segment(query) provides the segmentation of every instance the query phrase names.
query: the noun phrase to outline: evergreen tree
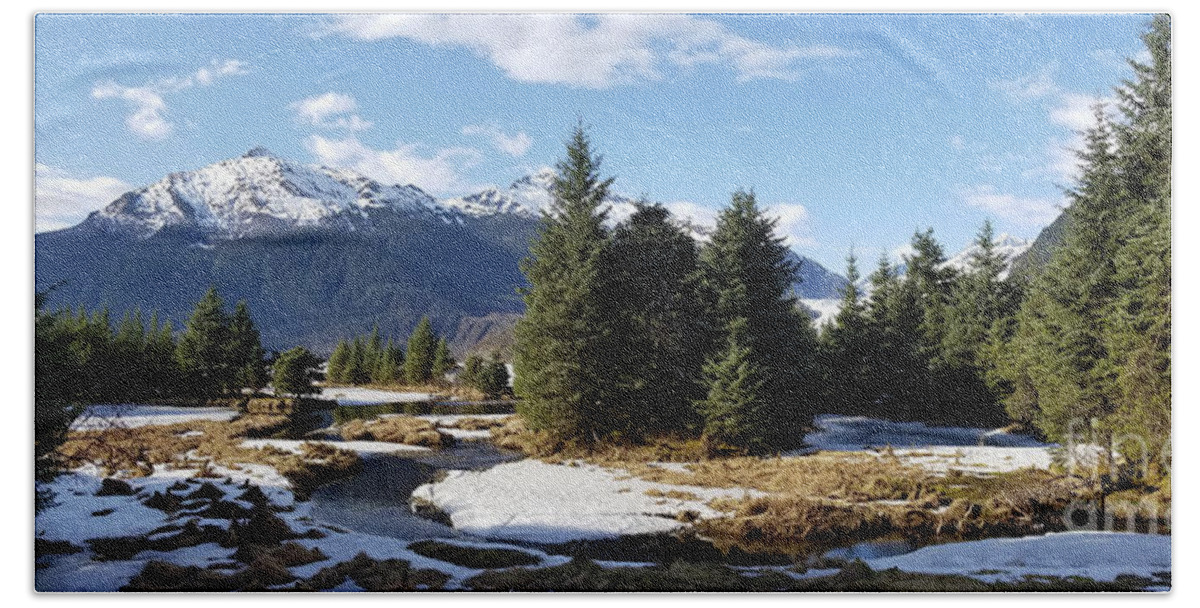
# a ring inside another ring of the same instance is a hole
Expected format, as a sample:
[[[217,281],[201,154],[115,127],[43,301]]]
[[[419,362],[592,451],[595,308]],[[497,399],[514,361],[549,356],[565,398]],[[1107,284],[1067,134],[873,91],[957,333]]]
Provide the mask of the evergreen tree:
[[[140,310],[125,313],[112,341],[110,356],[113,357],[111,367],[114,374],[112,380],[116,386],[114,393],[126,397],[121,400],[142,400],[148,393],[146,373],[146,330]]]
[[[350,344],[344,339],[340,339],[332,352],[328,361],[327,370],[327,377],[328,381],[334,384],[345,384],[349,383],[349,375],[351,360]]]
[[[228,350],[228,361],[234,372],[232,388],[236,390],[243,387],[250,388],[253,393],[266,386],[268,379],[264,359],[265,353],[261,344],[260,335],[251,318],[248,306],[244,300],[238,302],[230,319]]]
[[[170,396],[178,392],[177,384],[180,377],[180,372],[175,354],[177,347],[171,322],[161,322],[156,311],[150,318],[144,362],[148,388],[151,397],[160,398]]]
[[[966,274],[955,283],[946,313],[942,349],[942,355],[950,382],[946,387],[946,393],[963,416],[979,425],[1003,424],[1006,418],[999,399],[1005,395],[995,393],[989,381],[997,366],[997,351],[992,340],[1003,339],[1009,332],[1008,319],[1014,315],[1019,304],[1020,292],[1015,284],[1000,280],[1006,266],[1006,258],[996,250],[991,222],[986,221],[975,240],[975,250],[971,256]]]
[[[919,355],[918,347],[923,319],[923,312],[916,297],[916,291],[905,286],[897,271],[885,255],[880,258],[877,269],[870,275],[871,295],[867,310],[867,342],[872,345],[867,354],[866,373],[863,383],[869,402],[864,413],[892,420],[917,420],[918,414],[912,405],[922,396],[927,364]]]
[[[733,450],[764,454],[777,446],[771,442],[772,435],[763,428],[776,414],[770,410],[770,397],[762,368],[754,362],[752,350],[747,343],[747,319],[739,317],[730,322],[727,334],[727,344],[721,353],[707,362],[703,369],[707,397],[697,402],[696,407],[704,420],[703,437],[711,453]]]
[[[463,370],[457,379],[463,385],[475,388],[479,388],[485,372],[485,362],[482,357],[471,353],[466,359],[464,363]]]
[[[693,402],[703,397],[701,374],[705,354],[709,349],[704,303],[700,292],[697,249],[693,239],[671,223],[668,211],[662,205],[652,205],[642,202],[631,217],[616,228],[605,258],[606,267],[611,268],[610,288],[605,293],[612,326],[608,352],[619,352],[612,377],[613,389],[622,395],[616,402],[621,405],[621,431],[630,436],[652,433],[696,431],[699,423]]]
[[[427,317],[422,317],[408,340],[404,366],[404,373],[406,381],[411,385],[420,385],[427,384],[433,379],[433,369],[437,346],[437,340],[430,321]]]
[[[198,303],[188,320],[178,342],[176,357],[182,371],[188,395],[210,397],[221,395],[233,384],[233,375],[236,370],[230,365],[227,346],[230,340],[229,320],[222,301],[215,288],[210,288]]]
[[[433,357],[431,369],[431,373],[433,381],[439,384],[444,382],[445,376],[448,373],[455,367],[456,362],[450,352],[447,341],[443,336],[438,341]]]
[[[733,196],[731,205],[721,213],[711,239],[701,254],[701,266],[705,282],[715,295],[714,318],[726,328],[726,349],[716,354],[715,360],[725,361],[731,351],[728,334],[736,325],[745,324],[736,346],[748,350],[749,369],[761,373],[763,403],[756,410],[752,444],[740,447],[781,449],[800,442],[816,408],[815,393],[817,388],[816,337],[809,317],[797,308],[792,289],[799,268],[790,259],[782,238],[775,236],[776,220],[766,217],[758,207],[753,193],[737,192]],[[714,376],[708,373],[710,395]],[[738,432],[737,437],[748,440],[750,435]]]
[[[382,349],[372,377],[372,382],[383,385],[387,385],[395,383],[399,380],[399,376],[403,359],[402,351],[392,343],[390,337]]]
[[[345,374],[347,384],[359,385],[368,383],[370,378],[370,370],[368,362],[366,358],[366,346],[364,341],[360,336],[356,336],[350,344],[348,363]]]
[[[480,370],[476,378],[477,388],[484,393],[485,399],[498,399],[509,389],[509,375],[507,367],[500,357],[499,352],[493,352],[489,361],[485,363],[481,362]]]
[[[860,278],[855,255],[852,251],[847,257],[846,286],[841,289],[842,296],[839,310],[832,323],[826,327],[821,335],[822,360],[826,391],[834,408],[842,413],[861,413],[868,408],[872,400],[869,392],[867,363],[872,345],[868,333],[867,307],[857,284]]]
[[[1105,344],[1115,376],[1112,398],[1118,402],[1112,425],[1118,436],[1118,446],[1130,460],[1139,461],[1145,456],[1156,470],[1167,464],[1161,446],[1169,446],[1171,425],[1171,178],[1172,147],[1171,35],[1169,15],[1156,15],[1143,38],[1151,60],[1147,63],[1131,61],[1135,76],[1118,89],[1119,108],[1125,121],[1114,128],[1122,183],[1135,209],[1118,220],[1123,237],[1114,260],[1114,279],[1120,291],[1109,314]]]
[[[1096,108],[1097,125],[1086,133],[1086,148],[1079,154],[1083,162],[1079,186],[1068,194],[1073,202],[1066,212],[1072,215],[1064,244],[1055,251],[1046,269],[1032,282],[1030,295],[1023,304],[1014,341],[1024,349],[1009,368],[1029,376],[1009,378],[1015,385],[1027,381],[1029,389],[1009,398],[1009,410],[1032,410],[1032,420],[1053,440],[1066,441],[1070,433],[1088,429],[1092,420],[1106,421],[1117,405],[1112,400],[1112,374],[1105,342],[1105,315],[1117,294],[1114,280],[1117,218],[1124,214],[1126,203],[1118,177],[1109,120],[1101,108]]]
[[[313,382],[316,376],[316,368],[321,361],[304,347],[295,347],[279,355],[274,365],[274,373],[273,386],[277,394],[288,394],[298,397],[319,392],[319,388],[314,386]]]
[[[548,431],[561,438],[592,441],[610,433],[613,419],[608,413],[612,364],[608,353],[609,317],[601,304],[606,283],[602,261],[608,235],[604,223],[607,212],[601,208],[613,179],[599,178],[600,158],[593,154],[588,136],[581,126],[576,128],[567,146],[567,158],[558,163],[549,209],[543,214],[538,235],[521,267],[530,287],[523,292],[527,311],[515,328],[514,364],[516,369],[515,391],[522,400],[517,409],[532,429]]]

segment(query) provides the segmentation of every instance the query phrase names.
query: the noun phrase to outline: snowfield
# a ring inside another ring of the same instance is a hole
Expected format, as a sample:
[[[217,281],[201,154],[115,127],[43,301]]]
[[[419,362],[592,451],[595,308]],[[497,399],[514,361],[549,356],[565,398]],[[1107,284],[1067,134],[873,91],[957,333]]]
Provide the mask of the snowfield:
[[[412,496],[433,504],[449,516],[455,529],[481,537],[545,543],[611,538],[633,534],[671,532],[685,526],[675,516],[689,510],[703,519],[721,515],[704,503],[719,497],[761,496],[761,492],[745,489],[718,489],[653,483],[630,477],[622,471],[586,464],[548,464],[534,459],[498,465],[485,471],[451,471],[444,480],[418,487]],[[695,499],[646,495],[647,490],[663,493],[674,491],[690,493]]]
[[[117,426],[128,428],[156,425],[166,425],[199,420],[230,421],[240,413],[233,408],[203,407],[198,408],[123,404],[99,404],[88,406],[69,428],[73,431],[101,430]]]
[[[1171,571],[1171,537],[1162,535],[1103,532],[1065,532],[1033,537],[992,539],[930,546],[903,555],[867,560],[868,565],[877,571],[895,567],[908,572],[964,575],[990,582],[1019,580],[1026,576],[1086,577],[1099,581],[1112,581],[1121,574],[1130,574],[1155,580],[1155,573]]]

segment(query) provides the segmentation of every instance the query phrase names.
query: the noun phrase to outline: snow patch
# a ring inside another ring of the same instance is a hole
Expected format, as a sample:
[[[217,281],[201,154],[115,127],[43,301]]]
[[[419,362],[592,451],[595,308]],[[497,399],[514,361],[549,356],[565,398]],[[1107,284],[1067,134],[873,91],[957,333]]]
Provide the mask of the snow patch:
[[[1162,535],[1104,532],[1067,532],[1020,538],[1002,538],[929,546],[904,555],[867,560],[868,565],[875,570],[897,568],[904,571],[937,574],[960,574],[991,582],[1019,580],[1026,575],[1059,576],[1080,576],[1099,581],[1111,581],[1121,574],[1128,574],[1154,579],[1154,573],[1171,571],[1171,537]]]
[[[443,481],[419,486],[412,496],[429,502],[448,514],[455,528],[476,536],[543,543],[567,542],[571,540],[612,538],[624,535],[674,531],[686,525],[674,518],[683,511],[691,511],[701,518],[717,517],[721,514],[707,506],[707,502],[720,497],[760,496],[761,492],[745,489],[717,489],[654,483],[627,476],[625,472],[582,463],[548,464],[535,459],[498,465],[485,471],[451,471]],[[686,500],[645,495],[647,490],[689,492],[699,500]]]

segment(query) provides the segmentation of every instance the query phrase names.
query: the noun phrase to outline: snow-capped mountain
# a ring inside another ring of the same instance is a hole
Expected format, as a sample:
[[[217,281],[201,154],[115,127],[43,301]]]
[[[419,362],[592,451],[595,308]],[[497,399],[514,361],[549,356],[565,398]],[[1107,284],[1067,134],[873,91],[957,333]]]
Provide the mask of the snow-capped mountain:
[[[354,231],[357,219],[367,219],[372,212],[381,210],[424,214],[449,218],[448,212],[432,197],[416,186],[384,185],[354,172],[298,163],[280,158],[260,146],[239,157],[218,162],[196,170],[174,173],[148,186],[126,193],[103,209],[92,214],[85,222],[96,227],[130,233],[143,238],[169,227],[192,229],[207,239],[224,239],[273,235],[299,228],[316,227],[338,227]]]
[[[995,251],[999,254],[1003,255],[1006,261],[1006,268],[1000,275],[1001,280],[1006,277],[1014,261],[1032,245],[1031,241],[1004,233],[1000,235],[993,241],[995,245]],[[965,271],[969,267],[972,256],[979,252],[980,247],[972,242],[972,244],[948,259],[944,266],[954,268],[960,271]]]
[[[172,173],[150,185],[126,193],[75,227],[35,235],[35,287],[56,285],[50,306],[153,310],[180,324],[203,293],[214,284],[229,301],[247,300],[269,348],[285,348],[299,344],[326,351],[340,338],[378,327],[383,334],[403,338],[422,316],[429,316],[440,333],[455,337],[460,353],[480,328],[522,313],[524,304],[517,290],[526,283],[518,265],[536,234],[540,213],[550,205],[553,170],[546,168],[517,180],[506,188],[489,188],[469,196],[439,200],[414,185],[386,185],[354,172],[293,162],[259,149],[195,170]],[[801,267],[796,293],[800,298],[832,298],[845,279],[798,255]],[[637,209],[634,200],[613,192],[607,199],[610,225],[626,218]],[[701,242],[707,238],[706,228],[676,220]]]
[[[545,167],[518,179],[505,189],[490,187],[480,192],[466,196],[441,200],[440,204],[447,208],[475,217],[485,217],[510,214],[530,218],[538,218],[543,211],[549,210],[552,202],[552,188],[555,172],[551,167]],[[610,192],[605,201],[609,224],[613,225],[633,214],[636,209],[635,200],[617,193]]]

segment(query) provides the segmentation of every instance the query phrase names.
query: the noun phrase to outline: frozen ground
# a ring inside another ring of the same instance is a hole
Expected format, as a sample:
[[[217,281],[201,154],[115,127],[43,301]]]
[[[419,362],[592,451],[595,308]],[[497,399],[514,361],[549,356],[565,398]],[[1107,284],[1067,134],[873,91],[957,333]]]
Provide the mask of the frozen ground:
[[[805,442],[817,449],[833,451],[857,451],[865,448],[900,447],[954,446],[1041,447],[1049,447],[1028,436],[1005,433],[1001,430],[953,427],[931,427],[919,422],[899,422],[856,416],[822,415],[815,418],[815,425],[820,431],[805,436]]]
[[[200,518],[182,511],[173,516],[145,506],[137,496],[94,496],[102,483],[94,467],[73,471],[38,487],[53,490],[55,503],[36,515],[35,535],[47,541],[67,541],[86,549],[80,554],[43,556],[35,573],[35,588],[40,591],[116,591],[139,573],[150,560],[157,559],[180,565],[206,566],[230,560],[234,550],[209,543],[168,552],[144,551],[127,560],[95,561],[87,543],[89,539],[142,535],[169,524],[181,525],[191,520],[200,525],[229,526],[229,520]],[[328,559],[288,569],[299,578],[310,577],[322,568],[350,560],[360,552],[378,560],[396,558],[410,561],[415,568],[430,568],[450,574],[449,589],[461,586],[462,581],[483,571],[458,566],[419,555],[407,549],[408,541],[351,532],[320,524],[311,517],[310,503],[294,501],[288,481],[270,467],[262,465],[240,465],[236,468],[212,467],[215,473],[232,479],[227,485],[223,479],[206,479],[233,501],[246,489],[240,485],[244,481],[260,487],[273,503],[294,508],[277,514],[294,530],[301,532],[316,527],[327,535],[320,539],[299,539],[294,541],[306,547],[319,547]],[[152,476],[127,480],[143,498],[154,491],[164,492],[171,484],[195,475],[196,470],[173,470],[158,466]],[[569,560],[565,557],[548,555],[533,549],[519,548],[542,558],[542,566],[559,565]],[[457,544],[513,548],[506,545],[455,540]],[[347,583],[341,590],[355,590],[353,583]],[[95,516],[110,509],[110,514]]]
[[[497,465],[485,471],[451,471],[444,480],[418,487],[413,496],[431,503],[448,514],[455,528],[477,536],[544,543],[556,543],[582,539],[614,538],[623,535],[674,531],[685,525],[675,516],[689,510],[699,517],[717,517],[719,513],[704,504],[715,498],[762,494],[754,490],[705,488],[654,483],[630,477],[625,472],[587,464],[548,464],[535,459]],[[681,492],[680,498],[646,495],[647,490],[656,493]]]
[[[887,449],[903,461],[937,474],[945,474],[952,470],[976,474],[1007,472],[1028,468],[1049,469],[1054,459],[1054,453],[1063,449],[1056,444],[1045,444],[1025,435],[1011,434],[999,429],[948,427],[933,427],[917,422],[899,422],[856,416],[820,415],[814,421],[819,430],[806,436],[805,441],[810,447],[792,455],[802,455],[816,450],[880,454],[880,450]],[[1078,463],[1084,467],[1095,462],[1097,450],[1096,446],[1076,446],[1075,453]]]
[[[1030,575],[1063,577],[1079,576],[1101,581],[1112,581],[1120,574],[1130,574],[1155,580],[1155,573],[1171,571],[1171,537],[1161,535],[1103,532],[1067,532],[1020,538],[999,538],[930,546],[903,555],[867,560],[868,565],[877,571],[894,567],[904,571],[937,574],[961,574],[987,581],[1014,581]]]
[[[127,428],[156,425],[165,425],[198,420],[228,421],[237,416],[238,411],[231,408],[202,407],[198,408],[122,404],[100,404],[88,406],[83,413],[71,426],[71,430],[103,430],[115,425]]]

